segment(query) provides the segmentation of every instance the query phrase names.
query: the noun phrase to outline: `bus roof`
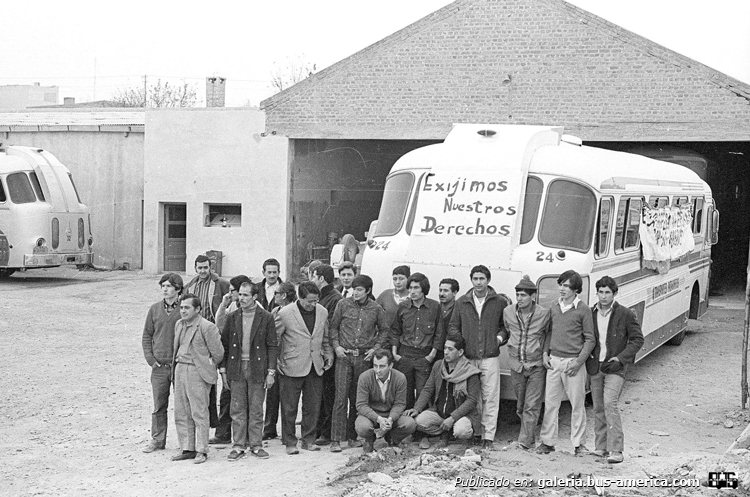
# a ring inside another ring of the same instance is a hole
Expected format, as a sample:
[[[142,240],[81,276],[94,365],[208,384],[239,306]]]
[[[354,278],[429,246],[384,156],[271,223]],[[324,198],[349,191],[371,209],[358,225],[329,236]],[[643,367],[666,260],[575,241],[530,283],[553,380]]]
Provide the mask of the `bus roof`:
[[[22,157],[8,154],[5,148],[1,148],[0,151],[0,174],[6,174],[18,171],[33,171],[33,166]]]

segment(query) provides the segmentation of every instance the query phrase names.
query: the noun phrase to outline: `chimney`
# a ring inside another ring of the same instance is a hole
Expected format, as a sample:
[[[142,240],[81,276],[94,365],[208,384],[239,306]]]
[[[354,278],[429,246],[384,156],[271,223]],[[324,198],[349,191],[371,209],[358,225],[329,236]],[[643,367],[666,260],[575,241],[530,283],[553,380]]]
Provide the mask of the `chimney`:
[[[66,106],[71,106],[75,105],[75,98],[73,97],[64,97],[64,101],[63,105]]]
[[[206,107],[225,107],[225,98],[226,78],[220,77],[206,77]]]

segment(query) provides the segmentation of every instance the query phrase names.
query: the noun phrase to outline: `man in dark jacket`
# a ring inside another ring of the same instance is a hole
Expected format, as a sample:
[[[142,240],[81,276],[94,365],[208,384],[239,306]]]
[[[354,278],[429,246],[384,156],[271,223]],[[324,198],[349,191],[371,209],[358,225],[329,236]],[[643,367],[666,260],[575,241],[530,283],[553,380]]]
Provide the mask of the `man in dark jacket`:
[[[263,411],[263,401],[266,389],[273,385],[275,379],[277,360],[279,351],[274,320],[270,313],[257,305],[256,298],[259,290],[257,285],[245,282],[240,286],[239,293],[240,309],[228,318],[222,331],[222,343],[226,352],[224,359],[218,367],[223,381],[229,384],[231,391],[231,412],[234,441],[233,449],[228,456],[228,461],[236,461],[244,456],[246,447],[249,447],[252,454],[259,458],[269,458],[268,454],[262,447]]]
[[[496,293],[489,285],[491,274],[487,266],[479,265],[472,268],[470,274],[473,288],[457,300],[449,328],[449,333],[460,333],[466,341],[465,357],[482,372],[480,379],[482,394],[481,406],[482,440],[482,448],[488,450],[492,449],[497,426],[497,420],[499,409],[500,381],[499,348],[507,342],[508,334],[504,326],[503,313],[506,306],[512,304],[506,296]]]
[[[599,372],[591,376],[591,390],[595,415],[595,450],[593,454],[599,457],[607,457],[608,463],[619,463],[623,461],[624,440],[618,400],[625,382],[624,374],[633,363],[637,352],[642,347],[644,340],[639,323],[634,312],[614,301],[618,288],[617,283],[610,276],[605,276],[596,282],[598,304],[592,307],[596,343],[593,355],[599,358]]]
[[[471,439],[475,428],[480,427],[477,406],[481,394],[480,377],[481,372],[464,357],[465,341],[461,334],[454,333],[447,336],[444,346],[444,360],[438,360],[433,366],[430,376],[413,408],[405,411],[404,415],[415,417],[418,430],[429,435],[441,437],[438,448],[447,447],[451,432],[456,439]],[[430,449],[429,440],[425,436],[420,443],[420,449]]]
[[[257,302],[264,309],[270,312],[277,306],[274,296],[283,280],[280,277],[280,264],[278,260],[274,258],[270,258],[263,262],[262,269],[264,278],[258,285],[258,293]],[[272,386],[267,389],[263,433],[263,440],[278,438],[277,427],[279,417],[280,405],[280,388],[278,382],[274,382]]]

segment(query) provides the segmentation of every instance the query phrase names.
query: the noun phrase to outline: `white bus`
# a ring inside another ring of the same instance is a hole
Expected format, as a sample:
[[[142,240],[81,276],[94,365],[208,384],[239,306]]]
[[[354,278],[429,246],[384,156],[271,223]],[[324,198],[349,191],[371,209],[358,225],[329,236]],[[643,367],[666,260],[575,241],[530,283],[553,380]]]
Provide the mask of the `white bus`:
[[[18,146],[0,147],[0,278],[8,278],[15,270],[70,265],[90,265],[92,261],[92,239],[89,210],[81,201],[76,190],[69,170],[50,153],[38,148]]]
[[[444,142],[414,150],[398,160],[388,176],[379,217],[372,227],[362,259],[362,273],[372,276],[377,293],[390,286],[391,268],[403,264],[427,275],[435,289],[442,278],[455,278],[461,285],[460,295],[470,289],[469,268],[480,263],[491,268],[493,289],[514,299],[514,285],[527,273],[539,288],[538,301],[547,308],[559,297],[557,276],[570,268],[583,276],[582,300],[592,305],[596,302],[594,283],[605,274],[614,278],[619,286],[618,302],[637,311],[646,340],[637,361],[669,340],[678,345],[684,336],[688,318],[697,318],[707,311],[711,245],[717,241],[718,219],[709,186],[692,171],[682,166],[636,155],[583,146],[578,138],[563,135],[560,127],[481,125],[456,124]],[[661,223],[656,239],[668,255],[689,245],[685,253],[657,261],[645,260],[640,233],[642,212],[683,213],[682,230]],[[515,398],[509,381],[502,381],[502,398]],[[507,350],[501,349],[501,362],[506,375]],[[644,203],[655,209],[644,211]]]

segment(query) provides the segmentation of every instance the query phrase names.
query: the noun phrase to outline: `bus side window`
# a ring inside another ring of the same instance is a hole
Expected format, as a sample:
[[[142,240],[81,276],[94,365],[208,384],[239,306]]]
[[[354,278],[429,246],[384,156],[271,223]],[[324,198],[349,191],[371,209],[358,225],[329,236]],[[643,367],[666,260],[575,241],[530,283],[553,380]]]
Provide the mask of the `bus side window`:
[[[621,198],[619,203],[617,216],[616,220],[614,244],[615,254],[622,250],[622,245],[625,223],[625,219],[628,200],[627,198]]]
[[[615,236],[615,253],[620,253],[629,249],[639,246],[639,233],[640,217],[643,200],[640,198],[621,198],[618,208]]]
[[[612,207],[613,199],[611,198],[602,198],[600,202],[599,214],[597,222],[597,230],[595,250],[595,257],[599,258],[606,256],[608,252],[610,229],[612,213]]]
[[[683,205],[688,204],[688,197],[680,196],[673,196],[672,206],[679,207]]]
[[[37,176],[35,172],[31,172],[29,175],[31,180],[32,185],[38,199],[43,202],[45,201],[45,197],[42,190],[40,183]]]
[[[669,204],[669,198],[666,196],[650,196],[649,199],[649,204],[652,208],[656,209],[668,206]]]
[[[543,182],[538,178],[534,176],[529,176],[527,182],[522,219],[522,226],[521,231],[520,244],[525,244],[532,240],[534,235],[542,196]]]
[[[693,201],[693,214],[692,229],[694,234],[701,234],[702,230],[702,222],[704,199],[702,198],[695,198]]]
[[[0,202],[3,203],[7,201],[7,199],[4,187],[2,181],[0,181]]]

